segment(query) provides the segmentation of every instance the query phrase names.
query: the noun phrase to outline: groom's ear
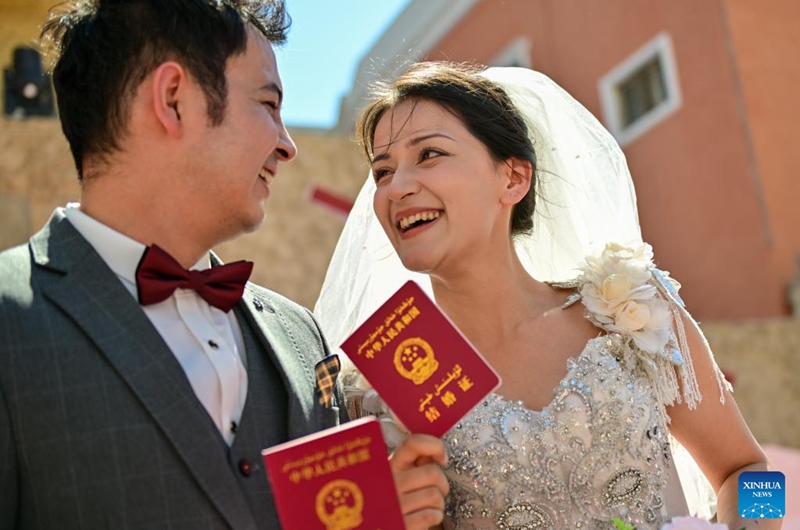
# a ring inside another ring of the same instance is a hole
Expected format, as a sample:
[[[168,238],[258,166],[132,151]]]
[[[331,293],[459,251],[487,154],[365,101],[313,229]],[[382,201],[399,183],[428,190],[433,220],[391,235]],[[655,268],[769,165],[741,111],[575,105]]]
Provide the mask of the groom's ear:
[[[515,205],[525,197],[529,191],[532,184],[533,170],[532,163],[528,160],[517,158],[510,158],[502,163],[502,172],[504,179],[504,188],[501,195],[501,202],[506,205]]]
[[[192,101],[193,97],[190,79],[186,71],[178,62],[168,61],[158,66],[152,75],[151,102],[154,114],[163,131],[168,135],[174,138],[178,138],[183,134],[186,124],[185,115],[193,105]]]

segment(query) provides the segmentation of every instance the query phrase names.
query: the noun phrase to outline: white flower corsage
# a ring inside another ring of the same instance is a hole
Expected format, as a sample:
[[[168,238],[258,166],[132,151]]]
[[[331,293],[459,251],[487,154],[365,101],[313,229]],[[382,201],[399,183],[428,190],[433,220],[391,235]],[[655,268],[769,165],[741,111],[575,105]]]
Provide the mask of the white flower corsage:
[[[608,243],[603,250],[587,257],[581,268],[580,294],[588,311],[590,320],[603,329],[629,336],[640,349],[653,354],[661,353],[670,339],[672,318],[669,303],[660,296],[658,288],[652,281],[655,270],[651,245],[643,243],[626,246],[615,243]]]

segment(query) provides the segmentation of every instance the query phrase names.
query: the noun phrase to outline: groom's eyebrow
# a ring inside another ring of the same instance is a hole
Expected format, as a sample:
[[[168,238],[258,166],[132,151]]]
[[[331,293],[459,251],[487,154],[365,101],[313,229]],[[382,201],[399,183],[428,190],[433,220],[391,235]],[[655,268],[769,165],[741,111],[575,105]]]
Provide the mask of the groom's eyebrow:
[[[456,141],[449,136],[442,133],[430,133],[432,134],[423,135],[412,139],[407,142],[406,146],[411,147],[415,146],[424,141],[436,137],[441,137],[452,141]],[[374,156],[372,160],[372,164],[389,158],[388,150],[383,153]]]
[[[269,82],[258,89],[263,91],[264,90],[272,92],[276,94],[278,98],[278,104],[281,105],[283,98],[283,93],[280,87],[274,82]]]

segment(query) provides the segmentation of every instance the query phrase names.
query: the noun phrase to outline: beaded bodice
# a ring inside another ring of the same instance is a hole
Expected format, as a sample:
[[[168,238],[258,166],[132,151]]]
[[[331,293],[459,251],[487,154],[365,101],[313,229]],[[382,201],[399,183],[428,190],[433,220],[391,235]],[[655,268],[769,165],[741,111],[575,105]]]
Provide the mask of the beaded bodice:
[[[452,489],[447,501],[448,524],[464,530],[615,529],[611,519],[617,518],[641,530],[656,529],[675,515],[687,515],[688,503],[675,467],[689,473],[688,486],[696,486],[699,469],[682,447],[671,447],[666,406],[683,402],[691,411],[702,399],[685,334],[679,284],[652,264],[652,249],[645,243],[631,248],[609,243],[600,253],[587,257],[578,280],[556,286],[576,289],[567,299],[566,307],[581,300],[587,318],[605,333],[589,341],[579,356],[568,361],[566,374],[554,391],[553,399],[540,413],[527,409],[522,402],[510,402],[498,394],[491,394],[443,437],[450,460],[445,470]],[[354,381],[344,386],[355,415],[372,414],[380,417],[388,446],[397,447],[406,433],[362,376],[355,374]],[[704,484],[691,491],[695,509],[714,505]],[[724,397],[725,380],[715,366],[721,401]],[[673,461],[673,453],[682,459],[677,467]],[[521,362],[520,369],[535,369]]]
[[[568,362],[567,374],[554,391],[554,400],[539,413],[526,409],[521,402],[508,402],[501,395],[491,394],[444,437],[451,459],[445,471],[452,486],[448,500],[448,515],[458,529],[515,529],[613,528],[611,519],[615,517],[633,524],[641,530],[658,527],[667,519],[663,495],[671,465],[669,441],[663,410],[650,378],[631,350],[635,348],[621,335],[613,333],[590,340],[581,354]]]

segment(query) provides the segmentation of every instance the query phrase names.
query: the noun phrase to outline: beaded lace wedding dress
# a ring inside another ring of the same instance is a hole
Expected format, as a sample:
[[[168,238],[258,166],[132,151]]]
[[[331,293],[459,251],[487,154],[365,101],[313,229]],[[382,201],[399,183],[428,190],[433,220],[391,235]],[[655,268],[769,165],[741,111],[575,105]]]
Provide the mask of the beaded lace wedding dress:
[[[580,279],[563,286],[574,289],[564,306],[583,302],[587,318],[598,326],[598,336],[588,341],[580,355],[567,361],[564,377],[553,391],[553,400],[540,411],[529,410],[520,401],[509,401],[495,392],[486,398],[443,437],[450,459],[445,471],[452,488],[447,500],[448,528],[468,530],[612,529],[615,517],[641,530],[656,529],[675,516],[693,515],[709,519],[714,515],[716,497],[689,454],[669,435],[667,405],[684,402],[692,409],[701,400],[681,323],[682,303],[677,292],[680,285],[652,265],[651,248],[645,244],[632,247],[610,244],[585,262]],[[374,415],[380,419],[389,448],[399,445],[406,433],[376,393],[359,373],[351,370],[344,380],[351,416]],[[717,368],[719,396],[727,383]]]
[[[517,254],[533,278],[575,290],[567,302],[585,304],[587,317],[598,327],[598,334],[568,366],[551,402],[542,411],[533,411],[493,393],[444,436],[450,459],[446,472],[451,485],[447,524],[460,529],[611,529],[613,517],[642,529],[656,528],[673,516],[690,514],[710,518],[714,509],[713,493],[690,455],[669,436],[667,406],[682,402],[694,407],[701,400],[682,326],[683,311],[675,282],[653,266],[651,247],[642,242],[632,180],[623,154],[615,140],[589,112],[548,77],[523,68],[490,68],[482,74],[502,87],[526,119],[537,156],[537,201],[532,234],[516,240]],[[415,280],[432,296],[428,277],[405,270],[372,212],[373,180],[369,175],[353,207],[330,264],[315,311],[325,335],[334,347],[342,342],[409,278]],[[403,439],[403,431],[365,380],[354,372],[344,383],[352,415],[373,414],[380,418],[388,445],[395,446]],[[720,395],[725,382],[717,370]]]
[[[692,501],[692,515],[713,516],[713,494],[696,467],[684,475],[685,493],[675,463],[675,453],[685,468],[695,463],[669,435],[665,404],[677,398],[676,374],[684,385],[693,377],[690,361],[680,353],[678,337],[671,330],[665,346],[654,353],[644,350],[623,330],[608,332],[600,329],[601,334],[587,343],[581,354],[567,362],[566,374],[554,390],[552,401],[540,411],[529,410],[520,402],[506,401],[501,395],[491,394],[444,437],[450,459],[446,471],[451,488],[446,511],[453,527],[466,530],[523,529],[611,528],[611,518],[617,518],[642,529],[658,528],[676,515],[688,515],[687,494]],[[655,296],[668,296],[666,288]],[[597,317],[587,308],[589,319]]]

